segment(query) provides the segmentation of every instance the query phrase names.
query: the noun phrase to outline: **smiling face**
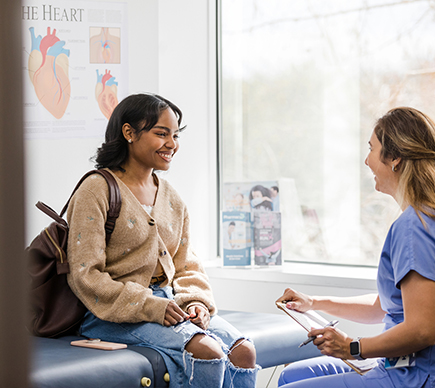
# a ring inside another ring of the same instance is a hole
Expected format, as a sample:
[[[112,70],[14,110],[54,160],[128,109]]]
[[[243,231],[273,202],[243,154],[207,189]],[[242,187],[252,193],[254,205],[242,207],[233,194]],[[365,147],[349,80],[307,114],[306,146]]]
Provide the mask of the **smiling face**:
[[[399,172],[393,172],[392,167],[398,164],[399,160],[393,160],[392,158],[388,158],[382,162],[381,157],[381,152],[382,146],[374,131],[369,142],[369,153],[366,158],[365,163],[371,170],[374,175],[375,185],[375,189],[383,193],[391,195],[394,199],[397,193],[399,178]]]
[[[132,142],[129,145],[129,155],[127,164],[136,164],[145,169],[158,170],[168,170],[174,154],[178,151],[179,145],[178,141],[179,133],[179,128],[177,118],[172,109],[168,108],[162,112],[156,125],[148,131],[142,131],[137,134],[133,132],[128,124],[124,124],[124,135],[127,140]]]

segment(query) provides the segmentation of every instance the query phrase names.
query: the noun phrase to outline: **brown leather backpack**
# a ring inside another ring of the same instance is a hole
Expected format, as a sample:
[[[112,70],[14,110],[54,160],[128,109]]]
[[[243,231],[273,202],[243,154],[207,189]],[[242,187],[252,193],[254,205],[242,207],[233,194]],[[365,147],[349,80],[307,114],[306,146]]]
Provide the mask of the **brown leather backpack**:
[[[114,177],[107,170],[92,170],[85,174],[79,181],[69,199],[59,214],[42,202],[35,204],[39,209],[55,220],[39,234],[25,250],[30,278],[30,321],[27,328],[33,335],[45,337],[54,337],[74,333],[78,328],[87,310],[71,290],[67,282],[67,275],[69,271],[69,265],[66,254],[69,228],[66,221],[62,218],[74,193],[85,179],[90,175],[96,173],[102,175],[107,181],[109,188],[109,208],[105,225],[106,235],[106,245],[109,241],[121,208],[121,197],[118,185]]]

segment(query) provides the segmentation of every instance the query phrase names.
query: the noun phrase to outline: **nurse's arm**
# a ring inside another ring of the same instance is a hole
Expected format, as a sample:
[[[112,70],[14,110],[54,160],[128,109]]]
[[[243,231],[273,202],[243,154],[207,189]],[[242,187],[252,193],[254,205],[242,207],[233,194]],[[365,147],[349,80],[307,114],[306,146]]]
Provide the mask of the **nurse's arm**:
[[[361,339],[361,353],[363,357],[397,357],[413,353],[435,344],[435,282],[424,277],[414,271],[410,271],[403,279],[400,284],[402,295],[404,314],[404,321],[390,329],[375,337],[365,338]]]
[[[367,294],[353,297],[331,297],[313,296],[312,309],[323,311],[333,316],[350,320],[356,322],[370,324],[381,323],[386,313],[382,309],[380,303],[378,294]]]

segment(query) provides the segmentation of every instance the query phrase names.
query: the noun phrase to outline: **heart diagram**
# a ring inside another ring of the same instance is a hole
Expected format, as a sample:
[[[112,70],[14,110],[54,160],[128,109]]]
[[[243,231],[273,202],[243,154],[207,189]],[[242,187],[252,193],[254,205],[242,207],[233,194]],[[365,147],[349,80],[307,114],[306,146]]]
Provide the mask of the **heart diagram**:
[[[47,28],[47,34],[45,37],[35,36],[34,28],[31,26],[30,31],[32,43],[32,49],[28,61],[28,72],[36,94],[38,99],[42,104],[55,118],[59,119],[63,117],[70,99],[71,87],[68,72],[70,50],[63,48],[65,41],[61,41],[56,35],[56,29],[53,29],[53,33],[50,32],[50,27]]]
[[[121,63],[120,33],[120,28],[106,28],[90,27],[90,63]]]
[[[101,111],[108,120],[112,113],[113,109],[117,106],[118,102],[117,95],[117,87],[118,83],[115,81],[115,77],[110,74],[110,72],[106,68],[104,75],[99,73],[97,69],[97,82],[95,90],[96,99],[99,105]]]

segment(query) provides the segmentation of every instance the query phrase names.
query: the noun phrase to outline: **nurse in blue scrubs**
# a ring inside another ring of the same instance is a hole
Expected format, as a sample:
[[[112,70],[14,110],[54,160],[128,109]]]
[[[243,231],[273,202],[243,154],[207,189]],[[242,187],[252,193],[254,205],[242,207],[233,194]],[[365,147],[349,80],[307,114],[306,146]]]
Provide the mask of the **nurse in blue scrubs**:
[[[385,323],[384,331],[375,337],[352,338],[334,327],[313,330],[307,335],[316,337],[313,343],[326,356],[294,363],[285,368],[280,377],[279,386],[287,388],[319,387],[350,388],[370,387],[389,388],[435,387],[435,123],[420,111],[410,108],[397,108],[391,110],[377,122],[369,142],[369,151],[365,164],[373,171],[376,190],[392,196],[401,207],[402,213],[390,228],[380,257],[377,282],[378,294],[355,297],[331,297],[309,296],[288,288],[277,301],[287,301],[287,307],[302,312],[312,309],[361,323]],[[352,360],[381,357],[376,366],[363,376],[355,372],[340,359]]]

